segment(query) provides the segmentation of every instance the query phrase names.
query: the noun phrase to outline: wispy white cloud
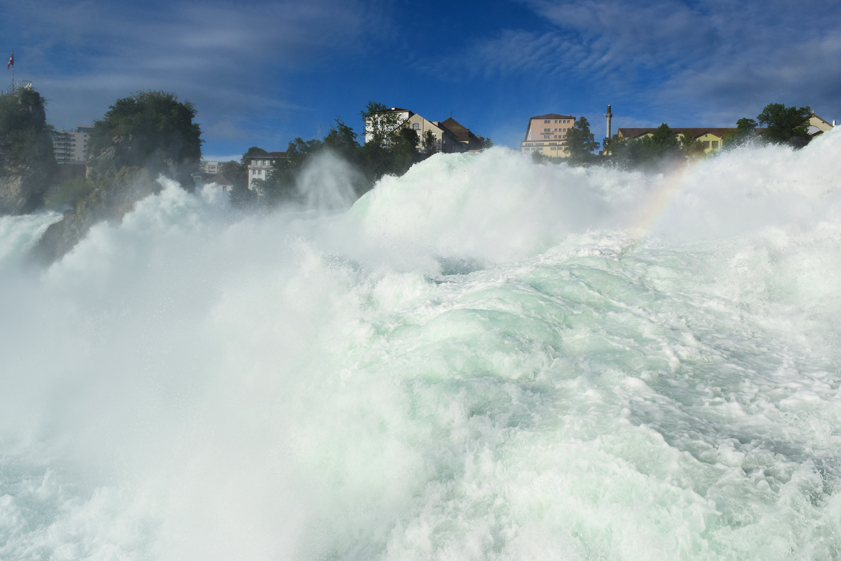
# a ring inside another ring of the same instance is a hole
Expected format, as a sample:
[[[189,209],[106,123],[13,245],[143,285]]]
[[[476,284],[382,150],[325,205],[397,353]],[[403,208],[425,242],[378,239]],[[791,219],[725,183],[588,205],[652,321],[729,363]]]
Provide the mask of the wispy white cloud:
[[[531,76],[570,78],[638,99],[681,115],[691,106],[694,112],[729,120],[745,107],[780,100],[789,103],[829,104],[838,98],[841,70],[838,30],[841,26],[841,12],[834,1],[820,0],[747,2],[671,0],[519,0],[547,23],[543,30],[501,29],[495,36],[480,38],[444,57],[416,62],[418,68],[457,78],[519,78],[526,84]],[[716,104],[728,104],[730,111],[716,110]]]
[[[233,130],[241,130],[252,114],[268,118],[299,109],[297,104],[283,100],[283,89],[277,85],[278,74],[312,67],[331,57],[348,57],[365,50],[370,42],[389,30],[388,16],[373,0],[320,0],[249,3],[183,1],[163,3],[111,2],[88,0],[73,3],[45,0],[38,3],[0,0],[0,11],[9,15],[0,26],[0,34],[17,37],[18,76],[36,81],[40,92],[51,99],[50,118],[62,126],[73,126],[86,111],[89,119],[100,117],[112,102],[137,90],[158,89],[173,91],[196,104],[207,135],[221,134],[230,137]]]

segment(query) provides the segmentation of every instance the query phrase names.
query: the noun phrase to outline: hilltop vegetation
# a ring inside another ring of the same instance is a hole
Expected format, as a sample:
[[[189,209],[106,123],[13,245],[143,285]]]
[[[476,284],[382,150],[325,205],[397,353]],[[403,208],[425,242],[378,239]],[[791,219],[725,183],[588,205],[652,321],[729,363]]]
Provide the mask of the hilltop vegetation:
[[[39,93],[30,88],[19,88],[15,92],[0,95],[0,214],[16,214],[30,212],[42,204],[44,195],[52,180],[55,165],[52,142],[52,129],[46,122],[45,102]]]
[[[122,167],[136,167],[145,169],[153,176],[163,173],[177,180],[186,188],[191,188],[192,182],[190,174],[198,169],[202,143],[200,126],[192,121],[196,116],[196,110],[190,102],[179,102],[175,94],[158,91],[145,91],[116,101],[101,120],[95,121],[89,144],[89,166],[95,176],[116,174]]]
[[[95,223],[104,220],[119,220],[139,200],[161,189],[155,180],[162,173],[177,180],[187,189],[192,189],[193,183],[190,173],[197,170],[201,155],[200,126],[192,121],[197,113],[190,102],[179,102],[174,94],[149,90],[116,101],[101,120],[95,122],[88,149],[88,177],[68,180],[51,192],[50,199],[54,204],[68,205],[74,207],[61,221],[50,226],[34,250],[39,260],[47,263],[59,258],[72,248]]]
[[[286,159],[277,159],[267,179],[255,182],[267,205],[296,201],[300,197],[296,183],[299,174],[312,159],[325,150],[329,150],[359,171],[360,176],[351,178],[357,197],[371,189],[375,182],[385,175],[402,175],[413,165],[435,154],[437,150],[435,140],[430,131],[422,139],[383,104],[370,101],[360,115],[362,122],[370,124],[368,141],[361,145],[357,139],[357,133],[340,118],[335,120],[324,140],[304,140],[299,137],[288,143]]]

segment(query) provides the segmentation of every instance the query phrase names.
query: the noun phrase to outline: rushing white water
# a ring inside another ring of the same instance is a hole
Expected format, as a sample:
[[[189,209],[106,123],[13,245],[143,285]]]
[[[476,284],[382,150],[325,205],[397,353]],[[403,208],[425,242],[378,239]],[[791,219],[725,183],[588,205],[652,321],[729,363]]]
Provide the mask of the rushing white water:
[[[663,176],[535,165],[523,155],[497,148],[478,155],[438,155],[399,178],[387,178],[346,212],[281,211],[268,216],[240,216],[213,187],[193,197],[167,181],[161,194],[145,200],[118,225],[99,224],[71,253],[45,271],[23,266],[21,255],[54,216],[0,219],[0,559],[196,559],[418,559],[640,559],[838,559],[841,555],[841,199],[841,134],[829,133],[798,153],[777,147],[736,151]],[[305,191],[310,202],[332,208],[345,199],[345,182],[322,169],[309,172]]]

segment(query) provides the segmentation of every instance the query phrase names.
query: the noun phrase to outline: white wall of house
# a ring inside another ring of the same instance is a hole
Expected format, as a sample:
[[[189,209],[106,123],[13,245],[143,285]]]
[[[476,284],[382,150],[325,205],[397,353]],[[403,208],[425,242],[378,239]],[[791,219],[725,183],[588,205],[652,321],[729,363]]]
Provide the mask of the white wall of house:
[[[254,190],[253,181],[258,179],[265,180],[271,170],[274,159],[266,156],[258,156],[251,159],[248,168],[248,189]]]
[[[389,116],[393,115],[397,116],[396,123],[392,128],[392,131],[408,120],[414,113],[411,111],[399,108],[392,108],[388,110]],[[377,120],[377,116],[366,119],[365,128],[365,141],[366,143],[371,141],[373,137],[374,126]]]

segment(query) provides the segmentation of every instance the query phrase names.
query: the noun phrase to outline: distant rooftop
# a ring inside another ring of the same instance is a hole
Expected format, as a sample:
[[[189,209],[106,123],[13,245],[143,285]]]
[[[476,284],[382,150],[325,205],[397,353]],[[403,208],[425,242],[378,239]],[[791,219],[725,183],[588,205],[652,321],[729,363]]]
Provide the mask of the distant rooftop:
[[[531,116],[530,120],[537,119],[575,119],[575,117],[570,115],[548,114],[544,115],[532,117]]]
[[[734,127],[696,127],[692,128],[680,127],[670,127],[672,132],[680,135],[685,134],[696,138],[708,133],[718,137],[722,137],[729,132],[739,130]],[[651,128],[621,128],[617,129],[617,133],[623,137],[631,139],[639,137],[649,133],[653,134],[657,131],[657,127]],[[760,133],[766,129],[757,127],[755,132]]]

